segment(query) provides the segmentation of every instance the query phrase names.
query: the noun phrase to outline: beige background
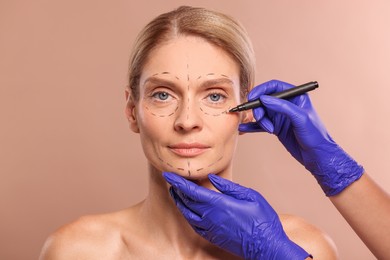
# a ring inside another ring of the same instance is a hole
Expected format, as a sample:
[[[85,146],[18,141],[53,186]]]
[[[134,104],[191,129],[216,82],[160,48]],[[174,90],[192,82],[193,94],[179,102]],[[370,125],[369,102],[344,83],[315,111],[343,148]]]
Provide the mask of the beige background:
[[[142,199],[147,191],[146,164],[137,135],[129,131],[123,110],[125,105],[124,90],[130,46],[136,34],[146,22],[158,14],[183,4],[210,7],[232,15],[245,25],[253,40],[257,58],[257,84],[274,78],[297,84],[317,79],[321,87],[311,94],[313,102],[332,136],[345,149],[386,189],[390,191],[390,177],[388,170],[390,146],[389,125],[390,65],[390,3],[386,1],[254,1],[123,1],[102,1],[90,0],[54,1],[0,0],[0,253],[0,259],[36,259],[46,237],[58,227],[82,215],[112,211],[126,207]],[[374,259],[322,192],[312,177],[298,163],[294,161],[273,136],[262,134],[242,135],[235,161],[236,181],[260,191],[278,211],[302,216],[330,234],[339,248],[341,259]]]

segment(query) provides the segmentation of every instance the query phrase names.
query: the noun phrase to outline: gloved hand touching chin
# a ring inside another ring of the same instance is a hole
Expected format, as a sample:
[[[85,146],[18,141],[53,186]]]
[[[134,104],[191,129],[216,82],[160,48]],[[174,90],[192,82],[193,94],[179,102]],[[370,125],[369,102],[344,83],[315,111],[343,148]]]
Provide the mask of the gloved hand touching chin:
[[[275,80],[273,80],[262,84],[252,89],[248,95],[248,100],[253,100],[258,98],[262,101],[264,108],[261,107],[253,109],[253,114],[256,122],[240,124],[239,129],[240,132],[267,132],[275,134],[290,154],[309,170],[315,177],[327,196],[332,196],[338,194],[356,180],[360,178],[364,171],[363,167],[359,165],[340,147],[334,142],[321,122],[310,101],[308,94],[304,94],[289,100],[278,99],[267,95],[284,90],[294,86],[287,83]]]
[[[204,188],[173,173],[164,173],[163,175],[167,181],[171,185],[170,192],[175,201],[178,208],[197,233],[212,243],[228,251],[245,259],[305,259],[311,256],[288,238],[284,231],[278,216],[274,210],[262,196],[257,192],[251,189],[244,187],[215,175],[209,175],[209,180],[221,193]]]

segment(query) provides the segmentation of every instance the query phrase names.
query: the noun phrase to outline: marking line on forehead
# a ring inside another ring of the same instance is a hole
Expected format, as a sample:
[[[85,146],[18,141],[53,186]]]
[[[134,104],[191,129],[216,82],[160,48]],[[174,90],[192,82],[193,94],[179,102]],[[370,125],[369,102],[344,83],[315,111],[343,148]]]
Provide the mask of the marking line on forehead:
[[[187,62],[187,81],[191,80],[190,79],[189,74],[189,65]]]
[[[204,76],[200,75],[195,79],[198,80],[202,78],[203,77],[213,76],[218,75],[224,78],[230,79],[230,77],[224,74],[210,73],[209,73],[205,75]]]

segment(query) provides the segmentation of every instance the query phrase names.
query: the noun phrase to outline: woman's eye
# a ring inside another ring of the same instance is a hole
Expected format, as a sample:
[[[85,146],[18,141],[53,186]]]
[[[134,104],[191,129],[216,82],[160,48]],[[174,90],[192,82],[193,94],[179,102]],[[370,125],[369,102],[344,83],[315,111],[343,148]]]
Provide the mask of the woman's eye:
[[[210,97],[210,99],[215,102],[219,101],[221,97],[219,94],[213,93],[215,94],[211,94]]]
[[[170,95],[171,94],[169,94],[166,92],[156,92],[158,93],[154,93],[152,96],[157,99],[164,101],[168,99]]]
[[[217,103],[218,102],[223,102],[226,97],[223,95],[219,93],[212,93],[208,95],[210,101],[213,102]]]

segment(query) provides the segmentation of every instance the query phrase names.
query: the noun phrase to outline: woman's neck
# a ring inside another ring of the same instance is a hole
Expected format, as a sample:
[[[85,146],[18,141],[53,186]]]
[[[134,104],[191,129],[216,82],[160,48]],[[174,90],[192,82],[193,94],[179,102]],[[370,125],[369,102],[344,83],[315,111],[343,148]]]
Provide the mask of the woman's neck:
[[[180,254],[192,256],[206,252],[219,250],[197,234],[195,232],[179,211],[169,193],[169,186],[162,176],[161,172],[150,166],[149,177],[149,193],[142,205],[140,212],[143,221],[156,237],[156,240],[165,243]],[[206,177],[204,180],[196,182],[198,184],[210,188],[212,186]]]

